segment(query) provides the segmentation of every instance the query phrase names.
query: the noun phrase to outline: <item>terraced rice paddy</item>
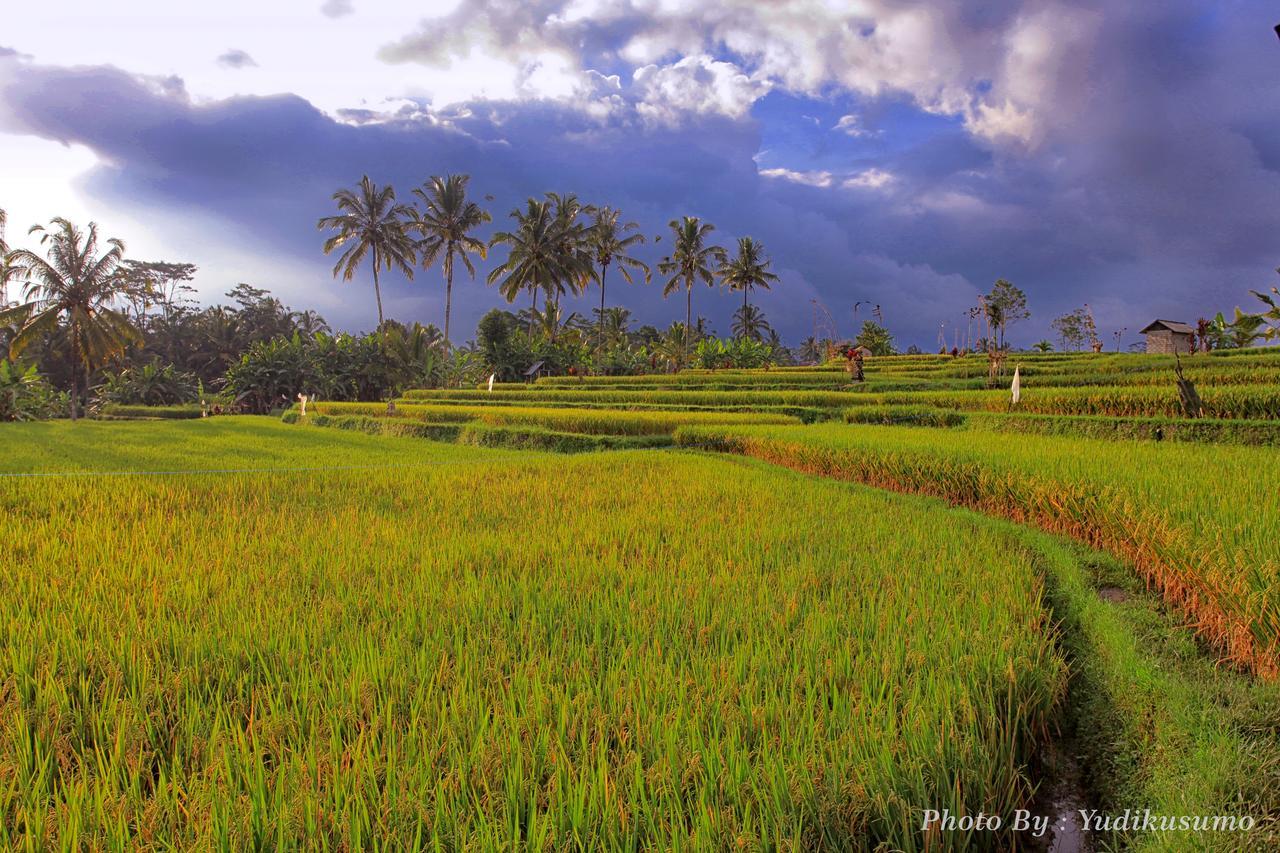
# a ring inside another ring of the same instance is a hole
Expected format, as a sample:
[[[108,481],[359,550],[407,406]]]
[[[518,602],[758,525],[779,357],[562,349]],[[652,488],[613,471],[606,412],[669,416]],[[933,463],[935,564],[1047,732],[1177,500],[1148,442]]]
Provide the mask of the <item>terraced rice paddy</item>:
[[[0,498],[11,531],[0,547],[0,639],[10,672],[0,680],[0,845],[31,849],[893,849],[912,850],[1025,849],[1030,839],[1010,832],[921,830],[924,808],[1009,816],[1053,780],[1054,755],[1066,749],[1081,760],[1085,802],[1102,810],[1251,816],[1252,834],[1110,833],[1092,842],[1125,850],[1262,849],[1280,845],[1280,466],[1280,348],[1184,359],[1210,418],[1184,418],[1168,357],[1078,354],[1019,355],[1023,401],[987,384],[985,359],[912,356],[867,360],[867,382],[856,385],[839,366],[633,377],[563,377],[486,389],[418,389],[387,403],[313,403],[304,417],[6,426]]]
[[[634,435],[671,434],[678,426],[704,424],[797,424],[799,419],[784,415],[712,411],[696,412],[652,412],[511,406],[497,407],[450,405],[422,405],[407,403],[396,406],[396,416],[431,423],[468,422],[477,421],[492,425],[537,425],[568,432],[591,434]],[[387,407],[374,404],[349,403],[319,403],[313,407],[317,414],[387,417]]]
[[[1280,490],[1260,474],[1280,467],[1280,449],[1146,444],[1024,435],[1012,446],[1005,436],[911,428],[819,425],[805,428],[684,428],[677,436],[678,443],[750,455],[809,472],[856,480],[895,490],[924,493],[1020,520],[1027,519],[1130,556],[1173,603],[1183,606],[1210,640],[1232,657],[1273,679],[1280,673]],[[1211,472],[1212,488],[1204,487]]]
[[[187,848],[535,847],[702,849],[719,845],[826,850],[884,842],[901,849],[923,849],[910,804],[938,802],[956,810],[1010,809],[1029,798],[1028,761],[1065,687],[1065,664],[1051,637],[1033,550],[975,517],[729,459],[637,453],[571,458],[471,450],[426,442],[224,419],[207,423],[20,427],[23,450],[3,463],[8,472],[173,469],[194,449],[207,467],[240,468],[328,465],[354,469],[0,479],[0,500],[17,533],[5,540],[1,642],[9,668],[0,706],[0,829],[5,845],[120,847],[156,841]],[[928,845],[962,850],[971,839],[962,833]]]

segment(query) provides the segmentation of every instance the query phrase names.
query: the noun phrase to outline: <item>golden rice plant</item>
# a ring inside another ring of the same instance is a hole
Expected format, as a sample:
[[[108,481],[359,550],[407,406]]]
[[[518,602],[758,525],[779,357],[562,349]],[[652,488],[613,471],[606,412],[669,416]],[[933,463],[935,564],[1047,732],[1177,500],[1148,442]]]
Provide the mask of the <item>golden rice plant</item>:
[[[726,458],[632,452],[571,458],[489,451],[246,418],[177,423],[20,425],[5,433],[17,446],[0,464],[0,505],[10,526],[0,544],[0,655],[0,845],[17,849],[843,849],[958,850],[1012,844],[1009,835],[920,836],[917,809],[1007,813],[1030,798],[1027,769],[1065,686],[1065,665],[1054,642],[1033,551],[980,518]]]

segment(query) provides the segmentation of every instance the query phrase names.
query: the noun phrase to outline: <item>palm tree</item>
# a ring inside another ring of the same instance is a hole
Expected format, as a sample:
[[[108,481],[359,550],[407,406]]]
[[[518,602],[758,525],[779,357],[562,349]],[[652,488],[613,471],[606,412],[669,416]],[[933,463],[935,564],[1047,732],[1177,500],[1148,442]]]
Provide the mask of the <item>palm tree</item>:
[[[598,349],[603,349],[612,343],[619,342],[626,343],[628,339],[631,312],[623,307],[613,307],[602,309],[593,309],[597,316],[597,327],[599,338],[596,343]]]
[[[536,312],[538,290],[547,290],[549,304],[554,290],[566,281],[580,280],[584,272],[582,254],[565,252],[560,218],[555,215],[550,201],[541,201],[529,198],[523,211],[517,208],[510,215],[517,223],[514,230],[498,232],[490,241],[489,246],[504,244],[508,246],[507,259],[491,271],[486,283],[498,285],[500,294],[512,303],[522,290],[528,290],[532,297],[532,309]],[[532,335],[534,329],[532,321],[528,332]]]
[[[412,217],[412,211],[408,206],[395,203],[395,189],[389,185],[379,188],[365,175],[356,191],[341,189],[332,195],[341,213],[321,218],[317,229],[337,231],[324,243],[323,250],[326,256],[339,247],[346,246],[333,270],[335,278],[341,271],[343,280],[350,281],[367,253],[371,256],[380,330],[384,321],[379,279],[379,269],[398,269],[412,280],[416,248],[406,229],[406,221]]]
[[[651,279],[651,270],[646,264],[627,254],[631,247],[645,242],[644,234],[627,232],[636,231],[639,226],[634,222],[620,223],[620,211],[606,206],[592,210],[593,218],[590,237],[595,256],[595,262],[601,267],[598,278],[601,292],[598,339],[602,347],[605,339],[604,327],[605,317],[605,280],[608,268],[612,264],[616,264],[627,284],[634,284],[631,269],[642,271],[647,284]]]
[[[447,348],[449,340],[452,283],[455,257],[461,259],[470,276],[475,279],[475,268],[468,253],[474,253],[484,260],[487,255],[487,244],[468,233],[481,225],[491,221],[491,216],[476,203],[466,199],[466,188],[471,176],[450,174],[443,177],[433,176],[427,183],[413,191],[424,203],[425,210],[420,211],[415,207],[413,214],[413,226],[423,235],[417,247],[421,255],[421,264],[425,270],[441,258],[446,284],[446,304],[444,326],[444,337]]]
[[[438,379],[445,353],[442,333],[433,325],[423,326],[416,321],[411,328],[395,323],[389,323],[384,337],[385,351],[396,367],[397,381],[416,385],[431,385]]]
[[[745,339],[762,340],[765,335],[773,331],[762,310],[757,306],[745,304],[733,315],[732,330],[736,337]]]
[[[9,282],[17,278],[19,271],[16,265],[9,260],[10,249],[5,240],[5,229],[7,222],[7,215],[4,209],[0,209],[0,310],[8,307],[8,288]]]
[[[85,232],[77,228],[69,221],[60,217],[52,220],[49,227],[35,225],[29,233],[39,235],[41,245],[48,245],[47,258],[23,248],[6,254],[10,262],[20,269],[28,280],[23,296],[24,302],[0,312],[0,325],[17,322],[21,325],[10,342],[10,358],[14,358],[32,343],[65,327],[73,361],[83,369],[84,391],[88,391],[92,370],[111,358],[121,354],[131,345],[142,345],[142,335],[112,303],[125,296],[129,284],[116,274],[126,249],[121,240],[109,239],[107,251],[99,256],[97,225],[91,222]],[[77,418],[77,400],[80,390],[78,373],[72,369],[71,419]]]
[[[531,329],[536,329],[549,339],[554,340],[558,330],[579,331],[586,319],[576,312],[571,312],[566,318],[561,307],[548,301],[543,310],[531,309],[524,309],[517,314],[518,318],[527,321]]]
[[[664,298],[684,287],[687,301],[685,330],[692,328],[691,294],[695,280],[701,280],[709,286],[714,286],[713,265],[723,265],[726,255],[722,247],[706,244],[707,236],[715,229],[710,223],[703,223],[696,217],[685,216],[680,221],[672,220],[669,224],[674,236],[674,246],[672,254],[659,262],[659,272],[670,277],[663,289]],[[688,334],[684,339],[686,350],[684,359],[687,363]]]
[[[565,268],[565,277],[554,281],[548,295],[558,308],[561,296],[567,291],[575,295],[584,291],[595,276],[593,251],[590,229],[580,221],[580,216],[589,209],[581,204],[576,195],[550,192],[546,194],[547,201],[551,204],[558,234],[560,250]]]
[[[0,209],[0,310],[7,306],[7,286],[11,275],[8,259],[9,250],[5,238],[5,227],[7,223],[7,214],[4,209]]]
[[[289,319],[296,330],[306,336],[313,336],[317,334],[331,334],[331,327],[317,311],[308,309],[298,312],[290,312]]]
[[[754,288],[770,289],[771,284],[778,281],[779,277],[770,271],[771,261],[763,256],[763,247],[759,242],[748,236],[739,239],[737,256],[720,267],[718,273],[723,283],[731,290],[741,290],[743,294],[743,311],[748,307],[748,294]]]
[[[238,360],[239,355],[247,346],[243,329],[237,312],[224,306],[220,305],[209,310],[205,315],[205,319],[199,340],[196,346],[196,353],[204,372],[221,375]]]
[[[649,348],[655,360],[660,362],[669,370],[678,370],[687,365],[690,346],[691,329],[688,325],[682,324],[676,321],[662,335],[651,343]]]

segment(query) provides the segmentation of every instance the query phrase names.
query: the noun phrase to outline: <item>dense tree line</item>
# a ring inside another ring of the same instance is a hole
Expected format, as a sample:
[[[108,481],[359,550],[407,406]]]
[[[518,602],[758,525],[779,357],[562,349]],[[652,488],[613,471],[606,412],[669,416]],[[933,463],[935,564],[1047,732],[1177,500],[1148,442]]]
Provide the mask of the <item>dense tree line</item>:
[[[652,268],[634,255],[647,238],[615,208],[587,203],[566,192],[528,199],[508,214],[510,224],[485,242],[473,233],[493,217],[468,195],[469,175],[432,176],[414,191],[412,204],[365,176],[355,188],[334,192],[335,213],[318,219],[324,253],[336,255],[333,275],[349,281],[366,267],[371,271],[379,328],[367,335],[335,334],[323,318],[309,310],[295,311],[261,288],[242,283],[226,293],[225,303],[200,307],[193,298],[196,267],[185,263],[141,261],[127,257],[125,243],[59,218],[29,230],[32,246],[11,248],[4,240],[4,211],[0,214],[0,420],[66,413],[73,418],[99,404],[178,404],[204,400],[235,409],[266,412],[302,393],[333,400],[384,400],[407,387],[472,384],[488,376],[515,381],[540,364],[543,373],[614,374],[821,362],[860,347],[880,356],[897,350],[877,304],[851,344],[814,332],[793,355],[749,296],[779,282],[762,244],[748,236],[739,239],[733,254],[714,242],[715,226],[691,215],[671,220],[667,236],[670,251]],[[996,370],[1009,348],[1007,329],[1030,316],[1025,292],[1003,278],[968,311],[962,351],[957,327],[951,352],[986,350]],[[393,269],[407,276],[439,266],[445,293],[443,329],[385,318],[380,277]],[[496,250],[505,252],[485,278],[509,304],[528,297],[528,308],[491,311],[481,320],[473,339],[458,346],[451,340],[453,287],[459,268],[474,280],[476,263]],[[629,310],[607,302],[611,270],[614,280],[633,286],[660,277],[664,297],[684,295],[684,317],[664,329],[632,326]],[[1277,332],[1275,295],[1257,294],[1269,310],[1200,322],[1197,339],[1202,348],[1246,345]],[[698,284],[742,293],[728,337],[719,339],[693,308]],[[1087,306],[1053,321],[1063,347],[1102,349]],[[593,287],[600,289],[600,306],[586,316],[561,308],[565,296],[581,296]],[[947,351],[945,326],[939,333],[940,351]]]
[[[193,299],[196,268],[191,264],[130,259],[121,240],[100,238],[96,224],[81,228],[63,218],[30,230],[36,246],[14,249],[3,243],[3,211],[0,215],[0,340],[6,357],[0,379],[0,419],[68,413],[73,418],[104,404],[169,405],[201,401],[238,410],[267,411],[303,393],[334,400],[383,400],[408,387],[469,384],[491,375],[503,379],[521,378],[535,364],[550,373],[628,373],[678,370],[684,367],[758,366],[792,358],[748,294],[778,281],[759,242],[744,237],[734,258],[707,239],[715,227],[690,216],[671,222],[673,252],[659,264],[667,293],[685,291],[685,323],[633,329],[628,309],[607,305],[605,287],[611,271],[627,285],[651,281],[654,272],[633,251],[647,239],[614,208],[581,203],[574,195],[550,193],[511,212],[512,226],[485,242],[471,233],[492,217],[467,197],[468,175],[435,176],[413,191],[417,204],[399,203],[394,189],[364,178],[356,188],[334,193],[337,213],[319,219],[324,252],[337,254],[334,275],[350,281],[365,265],[371,270],[380,325],[372,335],[335,334],[315,311],[294,311],[266,290],[243,283],[228,292],[224,303],[202,307]],[[497,246],[506,254],[486,278],[509,303],[527,294],[530,306],[516,312],[494,310],[482,320],[473,340],[456,347],[450,339],[453,284],[458,267],[474,279],[475,262]],[[381,296],[381,275],[393,269],[412,278],[416,269],[440,266],[445,288],[444,330],[385,318]],[[692,317],[693,285],[697,282],[743,292],[743,306],[732,320],[733,339],[717,340],[703,317]],[[561,309],[565,295],[579,295],[599,285],[601,302],[590,318]]]

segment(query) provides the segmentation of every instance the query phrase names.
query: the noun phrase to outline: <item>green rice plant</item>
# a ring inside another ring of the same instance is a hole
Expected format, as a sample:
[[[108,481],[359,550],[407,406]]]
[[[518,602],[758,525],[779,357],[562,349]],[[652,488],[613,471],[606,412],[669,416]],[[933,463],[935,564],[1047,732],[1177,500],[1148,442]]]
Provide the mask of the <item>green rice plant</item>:
[[[676,432],[677,444],[744,454],[808,472],[850,479],[893,490],[928,494],[1075,536],[1129,558],[1166,598],[1189,615],[1205,638],[1229,658],[1270,680],[1280,675],[1280,495],[1263,476],[1280,464],[1280,452],[1271,448],[1142,444],[1024,435],[1014,442],[1004,435],[866,426],[858,429],[822,424],[804,428],[688,427]]]
[[[849,383],[848,377],[841,371],[789,371],[770,370],[737,372],[717,371],[702,373],[656,374],[616,376],[543,377],[537,380],[534,387],[543,388],[697,388],[774,387],[781,385],[797,388],[839,388]]]
[[[1138,440],[1280,446],[1280,421],[1200,418],[1196,419],[1160,417],[1148,418],[1092,416],[1037,415],[1033,414],[969,412],[967,416],[967,424],[975,429],[1006,433],[1027,433],[1120,440]]]
[[[573,400],[546,400],[538,399],[537,404],[541,408],[603,409],[617,411],[700,412],[729,412],[752,413],[788,416],[807,423],[830,419],[838,413],[834,410],[825,408],[783,405],[728,405],[714,406],[685,403],[650,403],[630,401],[613,403]],[[448,399],[432,400],[428,403],[411,400],[398,401],[398,404],[467,407],[482,405],[486,408],[499,407],[521,407],[528,401],[498,397],[477,401]]]
[[[98,416],[107,419],[193,419],[202,417],[202,410],[199,404],[162,405],[147,405],[103,404],[98,411]]]
[[[1068,372],[1058,371],[1042,372],[1028,369],[1022,376],[1037,388],[1066,388],[1096,386],[1170,386],[1175,376],[1172,370],[1129,372],[1104,372],[1092,371]],[[1184,371],[1187,377],[1199,385],[1213,386],[1230,385],[1262,385],[1280,383],[1280,369],[1269,368],[1219,369],[1215,365],[1188,368]],[[929,385],[948,386],[937,390],[962,390],[966,388],[979,389],[985,384],[985,379],[968,378],[933,381]]]
[[[1178,390],[1171,383],[1166,387],[1097,387],[1048,389],[1024,386],[1017,411],[1039,414],[1176,417],[1182,414]],[[1218,387],[1202,387],[1198,388],[1206,416],[1217,418],[1280,419],[1280,385],[1234,385]],[[1013,411],[1010,393],[1006,388],[992,391],[964,392],[891,393],[880,395],[881,402],[894,405],[911,404],[931,405],[960,410]]]
[[[488,426],[483,424],[426,422],[402,417],[375,417],[364,415],[313,415],[302,421],[297,412],[289,412],[281,419],[286,423],[351,430],[370,435],[404,436],[483,447],[501,447],[524,450],[539,450],[562,453],[591,451],[667,447],[673,443],[669,434],[637,435],[587,434],[554,431],[535,426]]]
[[[966,421],[966,417],[960,413],[927,406],[881,406],[871,405],[851,408],[844,411],[844,422],[856,424],[903,425],[933,427],[954,427],[963,425]]]
[[[586,434],[555,431],[535,426],[491,426],[476,424],[469,424],[461,428],[457,440],[461,444],[483,447],[498,447],[523,450],[536,450],[561,453],[572,453],[596,451],[669,447],[674,443],[669,434],[614,435],[610,434]]]
[[[0,477],[0,507],[10,526],[0,543],[0,655],[0,846],[21,849],[836,849],[963,850],[1014,844],[1010,834],[921,835],[921,807],[1006,814],[1030,799],[1029,769],[1065,689],[1066,667],[1053,638],[1034,549],[976,519],[941,507],[732,459],[646,452],[553,457],[294,426],[265,419],[221,418],[195,422],[14,425],[7,434],[17,450],[0,461],[5,473],[65,475]]]
[[[520,400],[533,405],[545,402],[574,402],[597,403],[621,406],[632,404],[667,404],[713,406],[796,406],[816,408],[838,408],[848,405],[856,398],[872,396],[840,391],[763,391],[643,390],[538,388],[523,390],[495,390],[491,393],[483,390],[454,389],[450,390],[410,390],[403,395],[405,400],[418,403],[437,403],[445,401],[462,401],[480,403],[485,401]]]
[[[308,404],[308,416],[320,415],[341,416],[358,416],[376,418],[406,418],[430,421],[436,423],[466,423],[476,419],[476,414],[472,409],[461,407],[443,407],[417,404],[407,405],[397,404],[393,411],[384,403],[332,402],[314,402]],[[300,415],[297,407],[292,407],[286,414]],[[297,422],[295,417],[289,422]]]
[[[325,414],[309,415],[303,422],[295,412],[291,412],[292,418],[282,419],[287,423],[305,423],[310,426],[335,428],[360,432],[370,435],[387,435],[413,437],[445,442],[457,441],[465,428],[464,424],[456,422],[432,422],[403,418],[374,417],[366,415],[329,415]]]
[[[602,409],[546,408],[507,406],[459,406],[414,404],[397,405],[395,417],[435,422],[463,422],[478,421],[492,425],[520,425],[539,426],[556,431],[598,435],[669,435],[679,426],[693,424],[796,424],[800,420],[786,415],[724,412],[616,411]],[[358,403],[313,403],[315,413],[326,415],[359,415],[387,417],[387,407]]]

